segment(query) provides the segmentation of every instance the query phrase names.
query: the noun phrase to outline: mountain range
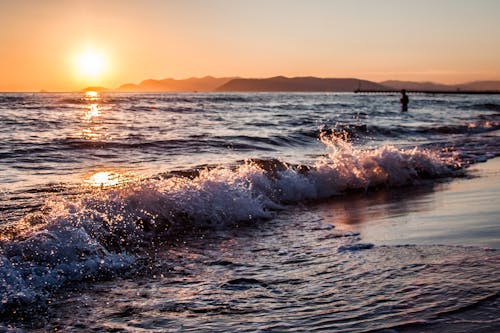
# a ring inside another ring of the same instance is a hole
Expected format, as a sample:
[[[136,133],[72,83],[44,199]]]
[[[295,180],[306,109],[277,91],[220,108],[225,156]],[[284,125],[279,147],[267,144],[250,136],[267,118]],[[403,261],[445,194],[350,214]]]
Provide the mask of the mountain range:
[[[170,78],[159,80],[151,79],[145,80],[137,84],[130,83],[124,84],[114,90],[101,87],[86,87],[83,91],[93,90],[104,91],[131,92],[353,92],[357,90],[390,91],[404,89],[422,91],[455,91],[459,90],[472,91],[500,91],[500,81],[478,81],[451,85],[429,82],[398,81],[394,80],[379,82],[350,78],[289,77],[279,76],[268,78],[247,78],[229,77],[217,78],[210,76],[199,78],[191,78],[178,80]]]
[[[214,91],[221,86],[232,80],[234,78],[217,78],[210,76],[206,76],[201,78],[191,78],[180,80],[170,78],[159,80],[150,79],[142,81],[138,84],[134,84],[130,83],[122,85],[114,91],[127,92],[175,92],[198,91],[202,91],[206,92],[210,91]]]
[[[328,78],[306,77],[297,77],[289,78],[281,76],[263,79],[242,79],[240,78],[231,80],[216,89],[216,91],[227,92],[257,92],[261,91],[274,92],[337,92],[352,92],[359,88],[371,90],[386,90],[386,87],[377,83],[369,81],[350,78]]]

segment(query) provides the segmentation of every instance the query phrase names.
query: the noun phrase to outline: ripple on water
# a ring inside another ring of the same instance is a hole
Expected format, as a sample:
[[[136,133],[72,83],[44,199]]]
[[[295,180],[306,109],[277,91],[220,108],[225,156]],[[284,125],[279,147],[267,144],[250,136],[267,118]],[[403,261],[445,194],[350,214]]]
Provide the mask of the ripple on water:
[[[467,318],[469,311],[476,311],[474,319],[479,326],[498,327],[498,319],[489,319],[498,303],[499,279],[497,274],[500,258],[497,251],[455,246],[376,246],[359,243],[357,234],[347,234],[343,237],[325,237],[330,234],[340,232],[322,226],[322,222],[307,212],[294,212],[260,226],[243,226],[188,239],[184,246],[157,252],[155,263],[159,269],[150,275],[130,279],[81,285],[73,297],[64,291],[62,301],[53,307],[51,319],[44,324],[45,329],[58,326],[76,330],[83,324],[87,330],[116,330],[133,331],[139,329],[163,331],[288,331],[364,332],[391,329],[407,331],[417,328],[433,327],[458,318]]]

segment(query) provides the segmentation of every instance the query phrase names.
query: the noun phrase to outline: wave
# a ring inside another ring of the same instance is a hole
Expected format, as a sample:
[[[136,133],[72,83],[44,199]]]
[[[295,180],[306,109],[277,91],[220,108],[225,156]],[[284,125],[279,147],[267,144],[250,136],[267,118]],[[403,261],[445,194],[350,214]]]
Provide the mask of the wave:
[[[481,110],[496,111],[500,111],[500,104],[492,103],[481,103],[479,104],[474,104],[472,107],[472,108]]]
[[[70,96],[65,96],[57,100],[58,104],[70,104],[79,105],[92,103],[107,104],[111,104],[134,103],[132,104],[143,103],[150,104],[156,107],[158,104],[181,105],[197,105],[200,103],[245,103],[259,100],[259,96],[247,96],[224,94],[202,95],[183,93],[168,92],[162,93],[143,93],[136,95],[132,94],[112,93],[108,93],[104,92],[95,97],[88,97],[83,94],[74,94]]]
[[[265,146],[279,143],[278,139],[268,139],[256,137],[245,137],[231,137],[229,141],[224,138],[202,139],[196,140],[192,138],[187,139],[157,140],[152,141],[138,140],[111,141],[89,140],[77,138],[69,138],[59,139],[46,143],[19,145],[10,151],[6,152],[0,152],[0,157],[6,159],[14,159],[18,163],[20,158],[25,158],[24,162],[40,163],[42,161],[60,162],[61,158],[59,155],[51,156],[52,153],[59,151],[97,150],[118,150],[122,155],[124,151],[132,151],[137,149],[163,152],[168,151],[172,152],[178,149],[185,153],[193,152],[197,153],[214,149],[231,149],[243,151],[261,150],[262,151],[273,151],[271,147]],[[286,138],[279,140],[286,143]],[[63,157],[68,160],[68,155]]]
[[[4,95],[0,95],[0,104],[13,104],[25,101],[26,100],[25,96],[18,96],[20,95],[14,96]]]
[[[321,127],[315,134],[320,139],[326,135],[334,136],[341,139],[345,141],[351,141],[352,139],[359,138],[363,135],[367,135],[370,132],[366,124],[345,124],[337,123],[334,127],[330,128],[326,126]]]
[[[441,126],[426,128],[419,128],[417,132],[428,134],[470,134],[483,133],[493,131],[500,129],[500,122],[493,120],[484,120],[486,121],[471,122],[466,124],[458,125],[449,125]]]
[[[262,100],[262,96],[257,94],[243,94],[221,93],[203,93],[171,92],[159,92],[157,93],[149,93],[141,94],[141,97],[145,98],[149,98],[162,103],[178,103],[197,104],[206,102],[209,103],[220,103],[224,104],[228,103],[239,103],[258,102]]]
[[[56,105],[56,107],[61,107],[61,105],[69,104],[70,105],[87,105],[95,103],[100,104],[114,104],[131,103],[135,103],[138,101],[132,97],[134,96],[120,96],[115,94],[111,95],[103,93],[95,97],[88,97],[83,94],[71,94],[68,96],[64,96],[58,98],[55,103],[60,105]]]
[[[256,99],[252,96],[243,96],[227,94],[228,95],[224,94],[225,95],[217,95],[204,97],[199,99],[200,100],[209,102],[220,103],[234,102],[243,103],[250,102]]]
[[[73,138],[69,138],[57,141],[67,150],[86,149],[106,149],[133,150],[138,148],[145,149],[154,149],[162,151],[176,149],[182,149],[184,154],[193,149],[195,152],[208,151],[212,148],[229,148],[237,150],[271,150],[268,148],[254,143],[272,143],[272,140],[267,140],[264,138],[252,137],[246,137],[214,137],[209,139],[195,138],[165,140],[145,141],[140,141],[130,140],[133,142],[121,141],[123,142],[103,141],[95,141]]]
[[[220,228],[237,223],[261,223],[289,204],[332,197],[346,192],[417,184],[423,180],[452,176],[460,172],[461,164],[452,156],[441,156],[438,152],[422,148],[402,149],[390,145],[368,150],[357,149],[334,135],[322,134],[320,139],[330,151],[312,165],[293,165],[274,159],[248,160],[237,166],[208,168],[195,173],[177,174],[134,181],[116,188],[95,190],[75,198],[55,198],[48,201],[39,213],[27,215],[18,224],[18,232],[12,232],[10,237],[4,236],[0,243],[0,313],[6,313],[19,306],[43,303],[51,292],[68,282],[111,278],[116,275],[131,274],[142,255],[169,239],[178,238],[184,232],[199,228]]]
[[[179,150],[184,154],[192,152],[197,153],[205,151],[209,152],[215,149],[230,149],[238,151],[274,151],[276,147],[301,146],[308,143],[311,139],[300,136],[292,136],[278,135],[267,137],[259,136],[237,135],[206,137],[202,135],[192,135],[184,139],[150,140],[144,137],[131,135],[119,141],[89,140],[84,138],[72,137],[61,138],[55,139],[49,142],[18,144],[14,146],[7,152],[0,152],[0,157],[6,159],[15,159],[18,163],[20,158],[27,158],[26,162],[40,163],[41,160],[58,162],[61,156],[50,156],[56,152],[67,151],[94,150],[98,149],[111,151],[115,150],[120,152],[120,155],[124,151],[133,151],[137,149],[162,152]]]
[[[342,139],[352,141],[353,139],[370,138],[381,136],[392,138],[399,137],[412,137],[416,134],[438,134],[466,134],[464,135],[492,132],[500,129],[500,122],[496,116],[487,116],[481,115],[479,120],[460,124],[437,126],[407,127],[409,126],[382,126],[362,124],[346,124],[338,123],[332,127],[324,126],[317,130],[304,132],[300,133],[309,137],[319,137],[324,134],[333,135]]]

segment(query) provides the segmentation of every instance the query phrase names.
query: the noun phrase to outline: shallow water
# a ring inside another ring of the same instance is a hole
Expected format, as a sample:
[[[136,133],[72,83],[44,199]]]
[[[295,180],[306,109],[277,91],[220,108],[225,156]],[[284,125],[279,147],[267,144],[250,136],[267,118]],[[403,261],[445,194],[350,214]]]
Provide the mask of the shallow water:
[[[460,192],[460,185],[475,174],[469,166],[500,155],[498,135],[500,104],[499,96],[411,95],[410,112],[400,113],[397,95],[311,94],[0,94],[0,165],[1,261],[0,265],[1,323],[30,330],[99,331],[314,331],[365,332],[391,328],[404,331],[454,322],[454,329],[498,328],[499,253],[484,246],[497,247],[498,227],[494,220],[499,177],[485,177],[484,173]],[[483,201],[483,206],[463,214],[463,204]],[[450,227],[436,231],[436,219]]]
[[[436,245],[375,246],[360,242],[357,235],[336,231],[311,209],[304,207],[285,212],[265,225],[242,226],[185,239],[183,243],[163,248],[155,253],[152,272],[143,276],[102,283],[83,283],[75,290],[64,290],[52,300],[54,307],[49,311],[51,320],[47,324],[42,317],[39,322],[45,329],[84,330],[103,331],[108,330],[197,331],[286,331],[369,332],[394,327],[402,328],[439,322],[445,319],[448,313],[459,313],[463,310],[497,300],[500,283],[497,275],[500,259],[498,252],[479,248]],[[494,308],[481,311],[474,319],[477,327],[499,327],[497,312]]]
[[[467,176],[448,182],[435,183],[408,188],[353,194],[338,200],[330,200],[315,206],[327,223],[332,223],[340,230],[359,232],[364,241],[382,245],[427,244],[438,244],[476,246],[487,248],[500,249],[500,225],[498,217],[500,216],[500,159],[496,158],[484,163],[475,164],[467,170]]]

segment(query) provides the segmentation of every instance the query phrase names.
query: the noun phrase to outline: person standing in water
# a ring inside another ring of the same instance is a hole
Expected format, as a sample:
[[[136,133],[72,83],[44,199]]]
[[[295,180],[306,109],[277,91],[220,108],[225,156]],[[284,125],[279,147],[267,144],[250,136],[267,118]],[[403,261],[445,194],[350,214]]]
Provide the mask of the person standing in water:
[[[408,108],[409,98],[406,94],[406,90],[404,89],[402,89],[401,92],[402,95],[400,99],[401,106],[401,110],[404,111],[408,111]]]

